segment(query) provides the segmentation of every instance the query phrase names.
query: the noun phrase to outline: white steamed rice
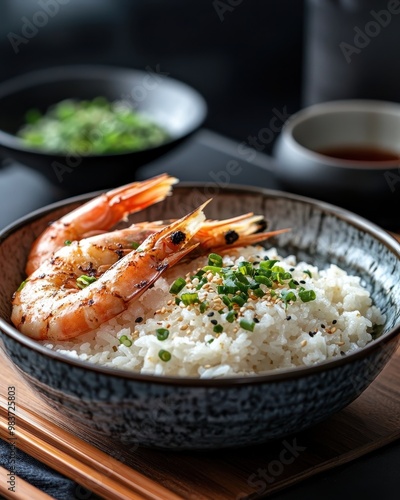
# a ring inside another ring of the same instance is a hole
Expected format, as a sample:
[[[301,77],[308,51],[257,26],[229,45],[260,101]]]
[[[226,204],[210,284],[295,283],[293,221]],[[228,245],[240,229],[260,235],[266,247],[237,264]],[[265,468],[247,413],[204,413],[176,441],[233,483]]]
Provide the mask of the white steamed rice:
[[[218,299],[216,277],[207,290],[198,290],[199,298],[208,302],[209,306],[204,313],[200,312],[198,304],[187,306],[175,304],[174,296],[169,293],[170,287],[177,277],[192,275],[200,268],[207,264],[207,257],[177,266],[166,273],[122,314],[104,324],[96,330],[71,340],[57,343],[43,342],[45,346],[67,355],[96,364],[146,374],[215,378],[228,376],[258,374],[266,371],[312,365],[346,354],[363,347],[372,339],[370,332],[374,326],[383,324],[385,319],[377,308],[372,303],[369,293],[360,284],[360,278],[348,274],[333,264],[323,271],[303,262],[296,263],[295,257],[280,258],[275,249],[266,250],[262,247],[249,247],[230,251],[230,256],[224,256],[224,265],[231,265],[243,260],[257,262],[265,258],[281,260],[278,264],[291,274],[306,289],[315,290],[316,299],[309,302],[296,301],[285,306],[284,302],[266,297],[249,302],[240,309],[239,315],[250,322],[256,319],[253,332],[243,329],[236,320],[231,323],[226,320],[227,306],[222,314],[218,312],[223,306]],[[165,340],[158,340],[156,330],[161,328],[169,329],[169,337]],[[170,361],[164,361],[159,357],[160,349],[170,354]],[[220,334],[213,331],[215,321],[224,328]],[[311,277],[303,271],[310,271]],[[126,343],[120,343],[121,336]]]

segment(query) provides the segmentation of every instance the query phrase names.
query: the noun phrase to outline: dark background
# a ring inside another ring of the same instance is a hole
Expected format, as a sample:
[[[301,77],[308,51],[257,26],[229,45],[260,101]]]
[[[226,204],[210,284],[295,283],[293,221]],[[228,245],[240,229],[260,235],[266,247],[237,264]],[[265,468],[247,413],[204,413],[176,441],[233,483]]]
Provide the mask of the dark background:
[[[209,108],[206,126],[238,140],[245,140],[247,136],[266,126],[273,115],[273,107],[282,110],[285,106],[291,114],[300,107],[304,3],[300,0],[244,0],[234,8],[225,1],[217,5],[211,0],[68,0],[62,0],[66,5],[59,4],[59,10],[26,44],[20,43],[16,54],[8,37],[11,32],[21,36],[24,16],[30,20],[41,7],[37,0],[1,0],[0,8],[0,80],[31,70],[60,64],[95,63],[132,67],[140,69],[160,67],[162,71],[193,86],[206,98]],[[45,5],[58,0],[43,0]]]
[[[291,114],[306,105],[325,100],[356,97],[400,101],[400,66],[397,61],[400,44],[400,13],[382,17],[381,25],[372,26],[367,23],[377,22],[371,11],[379,15],[398,0],[10,0],[0,0],[0,81],[31,70],[61,64],[92,63],[132,67],[137,69],[156,68],[194,87],[203,94],[209,106],[209,114],[205,126],[241,141],[268,125],[276,109]],[[22,35],[23,26],[46,7],[56,11],[28,42],[19,44],[17,54],[10,41],[10,34]],[[347,61],[341,48],[343,43],[355,46],[357,51]],[[355,35],[370,30],[371,36],[360,35],[356,42]],[[274,142],[269,142],[264,152],[270,152]]]

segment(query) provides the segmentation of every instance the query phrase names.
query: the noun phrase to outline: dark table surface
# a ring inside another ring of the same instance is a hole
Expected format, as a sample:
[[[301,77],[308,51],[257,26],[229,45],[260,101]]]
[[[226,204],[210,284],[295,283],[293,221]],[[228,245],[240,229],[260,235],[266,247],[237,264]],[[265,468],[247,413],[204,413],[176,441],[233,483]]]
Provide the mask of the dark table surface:
[[[273,189],[281,189],[274,177],[274,163],[271,158],[261,153],[251,154],[237,143],[231,140],[207,130],[201,130],[178,149],[154,163],[140,169],[137,173],[137,178],[142,179],[164,172],[177,176],[181,181],[201,181],[207,183],[210,191],[228,184],[243,184],[260,186]],[[293,500],[321,498],[332,500],[340,497],[370,499],[382,498],[392,500],[399,498],[400,484],[400,441],[394,443],[338,468],[320,474],[273,496],[277,500]],[[34,171],[21,165],[6,162],[0,172],[0,229],[17,219],[38,208],[70,196],[63,188],[62,183],[58,186],[50,183]],[[17,474],[53,497],[60,500],[91,499],[99,498],[75,483],[19,451],[18,458]],[[0,440],[0,465],[7,468],[8,444]]]

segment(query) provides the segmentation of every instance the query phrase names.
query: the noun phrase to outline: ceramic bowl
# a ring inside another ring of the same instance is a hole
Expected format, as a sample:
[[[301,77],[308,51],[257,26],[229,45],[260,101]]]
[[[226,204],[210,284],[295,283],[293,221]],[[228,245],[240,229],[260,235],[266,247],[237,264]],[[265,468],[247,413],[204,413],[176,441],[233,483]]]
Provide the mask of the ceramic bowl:
[[[285,124],[274,146],[273,154],[277,161],[276,174],[285,189],[303,195],[310,196],[330,202],[340,199],[340,205],[382,225],[398,229],[398,215],[400,208],[400,104],[385,101],[349,99],[320,103],[303,109],[291,116]],[[340,158],[322,154],[325,150],[337,151],[348,147],[352,148],[381,150],[393,153],[393,158],[389,160]]]
[[[67,192],[74,194],[108,188],[133,181],[138,168],[169,152],[192,134],[202,125],[207,113],[207,106],[202,96],[195,90],[189,86],[165,75],[161,68],[142,70],[104,66],[83,65],[56,67],[36,71],[16,77],[0,84],[0,154],[5,157],[17,161],[42,173],[47,179]],[[145,149],[111,154],[92,154],[83,156],[74,154],[58,154],[44,151],[27,146],[15,135],[20,127],[24,124],[26,112],[32,108],[37,108],[43,113],[52,105],[66,99],[92,99],[101,95],[111,102],[122,101],[164,128],[169,135],[169,139],[159,146]]]
[[[250,211],[265,215],[271,229],[291,226],[292,230],[267,241],[268,246],[276,246],[284,256],[292,254],[323,267],[330,263],[336,263],[347,271],[360,276],[375,302],[388,317],[382,335],[359,351],[319,365],[253,376],[207,380],[134,374],[126,371],[100,367],[53,352],[21,334],[10,323],[11,296],[24,278],[24,265],[32,240],[52,221],[87,200],[88,196],[67,200],[37,211],[6,228],[0,235],[0,258],[2,278],[0,282],[0,321],[1,337],[6,353],[33,389],[62,415],[64,425],[72,431],[111,437],[114,442],[174,450],[191,449],[209,449],[256,444],[280,438],[307,428],[327,418],[353,401],[378,375],[398,346],[400,329],[400,245],[388,233],[360,217],[325,203],[276,191],[231,186],[220,190],[206,209],[209,217],[222,218]],[[176,217],[196,206],[206,198],[207,186],[199,184],[182,184],[175,187],[173,196],[141,213],[131,217],[131,221]]]

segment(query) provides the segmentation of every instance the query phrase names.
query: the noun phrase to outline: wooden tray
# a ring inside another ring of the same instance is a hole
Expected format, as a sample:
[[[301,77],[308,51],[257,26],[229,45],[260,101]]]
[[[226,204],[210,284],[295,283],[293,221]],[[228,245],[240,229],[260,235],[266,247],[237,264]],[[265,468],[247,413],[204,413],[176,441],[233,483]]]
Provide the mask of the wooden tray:
[[[60,435],[59,445],[68,442],[68,449],[75,450],[72,456],[84,453],[95,463],[102,464],[101,470],[97,467],[100,485],[112,473],[125,480],[135,493],[127,497],[117,493],[107,498],[212,499],[237,499],[250,497],[254,499],[265,496],[320,472],[347,462],[391,442],[400,437],[400,349],[379,376],[363,394],[348,407],[318,426],[275,443],[237,450],[192,453],[186,452],[172,453],[136,448],[130,449],[117,448],[112,440],[99,439],[95,434],[79,435],[79,429],[73,436],[65,427],[61,417],[33,393],[4,354],[0,351],[1,422],[4,432],[6,415],[4,411],[7,386],[16,386],[17,402],[17,429],[24,427],[31,433],[31,438],[43,435],[46,444],[42,447],[57,446],[54,436]],[[37,458],[46,462],[45,458],[37,447],[27,446],[22,437],[17,444]],[[78,476],[68,473],[69,469],[65,467],[60,471],[76,480]],[[90,479],[82,481],[86,487],[92,487]]]

